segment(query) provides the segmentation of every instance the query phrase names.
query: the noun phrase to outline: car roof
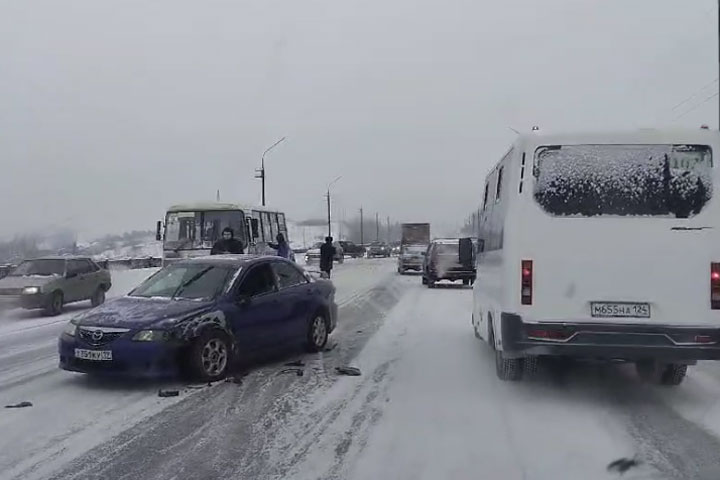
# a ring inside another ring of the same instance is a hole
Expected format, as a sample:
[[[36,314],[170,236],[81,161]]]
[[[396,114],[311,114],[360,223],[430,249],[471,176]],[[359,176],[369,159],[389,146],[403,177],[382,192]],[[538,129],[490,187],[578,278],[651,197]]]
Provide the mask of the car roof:
[[[226,254],[224,255],[218,255],[206,256],[184,259],[173,263],[173,265],[180,264],[191,264],[214,265],[232,266],[237,267],[249,265],[260,262],[264,260],[272,260],[289,261],[281,257],[272,255],[242,254]]]
[[[433,243],[438,244],[455,244],[459,243],[459,238],[440,238],[439,239],[435,239],[431,242]]]
[[[35,258],[26,259],[25,261],[40,260],[92,260],[89,256],[67,255],[49,255],[47,256],[43,256]]]

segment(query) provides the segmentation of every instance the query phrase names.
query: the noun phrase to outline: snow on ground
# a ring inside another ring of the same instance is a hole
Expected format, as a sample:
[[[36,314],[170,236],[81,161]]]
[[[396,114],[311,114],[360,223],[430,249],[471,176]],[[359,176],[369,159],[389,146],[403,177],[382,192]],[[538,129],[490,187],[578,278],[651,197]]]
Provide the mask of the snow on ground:
[[[82,304],[68,307],[68,312],[58,317],[41,317],[39,313],[14,310],[0,317],[0,406],[30,400],[34,405],[30,408],[0,411],[0,478],[47,478],[51,473],[92,448],[199,391],[177,382],[104,381],[57,369],[57,338],[66,322],[74,315],[86,307]],[[344,265],[336,270],[337,301],[341,304],[350,302],[390,275],[393,266],[387,262],[370,261]],[[156,269],[113,271],[113,287],[109,296],[124,295]],[[182,396],[175,398],[159,398],[156,391],[161,387],[181,388]]]

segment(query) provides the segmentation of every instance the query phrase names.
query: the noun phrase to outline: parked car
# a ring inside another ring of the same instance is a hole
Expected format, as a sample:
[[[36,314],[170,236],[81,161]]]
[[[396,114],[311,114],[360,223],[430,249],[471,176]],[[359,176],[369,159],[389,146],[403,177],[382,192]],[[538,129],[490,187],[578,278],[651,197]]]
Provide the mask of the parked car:
[[[66,304],[90,299],[92,306],[101,305],[105,300],[105,294],[111,287],[111,276],[108,270],[100,268],[91,258],[76,256],[54,256],[23,261],[6,276],[0,280],[0,303],[7,307],[21,307],[27,309],[43,309],[47,315],[59,315]]]
[[[342,241],[342,240],[337,243],[342,247],[344,256],[349,256],[353,258],[360,258],[364,256],[365,252],[365,248],[350,241]]]
[[[476,271],[473,259],[473,243],[471,239],[448,238],[433,240],[428,248],[424,259],[422,283],[427,285],[429,288],[433,288],[437,282],[443,280],[454,281],[461,280],[465,286],[473,284],[476,278]],[[469,242],[467,248],[469,253],[467,259],[462,258],[460,246],[461,240]]]
[[[319,264],[320,260],[320,248],[323,244],[323,242],[318,242],[310,249],[305,253],[305,264],[308,265],[315,263]],[[334,258],[334,261],[338,263],[344,263],[344,250],[339,242],[333,242],[333,246],[335,247],[336,251]]]
[[[379,242],[372,242],[366,249],[366,258],[384,257],[386,258],[391,256],[391,249],[387,244]]]
[[[80,315],[67,324],[59,340],[60,368],[77,372],[162,377],[185,372],[199,380],[212,381],[224,378],[232,362],[247,354],[304,343],[311,352],[323,350],[336,324],[338,308],[334,300],[335,288],[330,281],[314,278],[291,261],[275,256],[241,255],[219,255],[178,261],[163,268],[128,294]]]
[[[398,257],[398,273],[403,274],[407,271],[410,270],[422,272],[423,268],[423,260],[428,247],[427,245],[405,245],[401,247]]]

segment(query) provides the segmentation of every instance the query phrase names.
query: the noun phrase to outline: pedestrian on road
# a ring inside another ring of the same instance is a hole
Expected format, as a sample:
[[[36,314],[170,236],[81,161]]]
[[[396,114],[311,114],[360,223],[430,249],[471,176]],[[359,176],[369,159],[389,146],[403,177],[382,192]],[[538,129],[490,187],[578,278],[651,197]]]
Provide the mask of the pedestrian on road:
[[[289,246],[282,233],[278,233],[276,239],[278,243],[269,243],[269,246],[277,251],[277,255],[283,258],[290,259],[290,253],[291,251]]]
[[[320,251],[320,270],[326,274],[329,279],[331,275],[331,271],[333,267],[333,260],[336,253],[336,249],[333,245],[333,238],[329,236],[325,238],[325,243],[321,246]]]
[[[214,244],[211,250],[211,255],[232,254],[244,254],[244,247],[241,241],[234,238],[234,230],[230,227],[225,227],[222,232],[222,238]]]

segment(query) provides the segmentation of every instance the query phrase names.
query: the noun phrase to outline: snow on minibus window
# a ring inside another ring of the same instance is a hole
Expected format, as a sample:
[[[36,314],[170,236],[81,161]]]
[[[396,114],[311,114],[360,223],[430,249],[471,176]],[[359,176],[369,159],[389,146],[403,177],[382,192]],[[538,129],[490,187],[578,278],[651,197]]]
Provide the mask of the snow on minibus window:
[[[561,216],[591,216],[604,215],[627,216],[664,216],[678,218],[687,218],[699,213],[712,196],[712,153],[710,147],[702,145],[576,145],[566,146],[554,145],[541,147],[536,150],[533,172],[535,179],[534,196],[539,205],[550,214]]]

